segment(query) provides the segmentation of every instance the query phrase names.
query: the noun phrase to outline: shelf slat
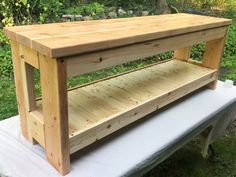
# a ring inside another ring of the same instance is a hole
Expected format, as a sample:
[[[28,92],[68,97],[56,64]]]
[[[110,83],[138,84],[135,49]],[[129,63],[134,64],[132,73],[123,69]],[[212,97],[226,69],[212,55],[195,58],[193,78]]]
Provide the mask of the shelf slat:
[[[70,151],[72,153],[121,128],[128,124],[133,122],[152,112],[157,110],[166,105],[211,82],[215,80],[217,76],[217,71],[177,60],[171,60],[161,64],[155,65],[123,75],[72,90],[68,92],[70,139]],[[40,106],[40,101],[38,103]]]

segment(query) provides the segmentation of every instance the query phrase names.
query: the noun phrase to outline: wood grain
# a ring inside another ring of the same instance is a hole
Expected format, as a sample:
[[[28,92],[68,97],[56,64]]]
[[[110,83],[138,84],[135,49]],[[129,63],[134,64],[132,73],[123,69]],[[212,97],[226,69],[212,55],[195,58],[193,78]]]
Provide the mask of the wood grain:
[[[21,129],[23,136],[29,140],[31,142],[33,142],[32,137],[28,129],[29,127],[26,114],[26,105],[24,95],[24,85],[22,81],[23,80],[22,75],[23,77],[22,73],[21,60],[19,46],[17,43],[17,42],[11,40],[12,62],[13,61],[14,76],[16,91],[17,100],[18,110],[20,117],[20,121]]]
[[[204,53],[203,59],[202,66],[213,69],[217,69],[219,73],[219,69],[220,65],[224,50],[225,41],[225,37],[222,38],[213,40],[207,42],[206,45],[206,49]],[[216,78],[216,80],[210,84],[209,83],[208,88],[213,89],[215,89],[217,84],[217,79],[219,78]]]
[[[176,60],[172,60],[158,65],[155,65],[106,80],[101,81],[71,90],[68,93],[69,124],[70,142],[70,152],[72,153],[103,137],[136,120],[149,113],[154,111],[204,85],[205,85],[215,80],[217,74],[216,70],[209,69],[184,62]],[[37,102],[40,106],[41,101]]]
[[[174,59],[176,59],[184,61],[188,61],[190,59],[191,49],[193,47],[189,46],[188,47],[177,49],[179,50],[175,50],[174,55]],[[195,44],[194,42],[193,44]],[[180,44],[181,46],[181,43]]]
[[[122,46],[128,45],[150,40],[164,38],[170,36],[213,28],[230,25],[231,20],[220,18],[202,16],[187,14],[175,14],[173,15],[166,15],[136,18],[116,19],[104,21],[94,21],[83,23],[66,23],[50,25],[41,25],[13,28],[12,27],[4,29],[7,36],[26,46],[27,47],[32,48],[50,57],[60,57],[78,54]]]
[[[39,55],[40,59],[40,76],[42,91],[42,96],[43,114],[45,126],[45,145],[47,156],[48,161],[63,175],[67,174],[70,170],[69,142],[68,121],[68,112],[67,93],[67,89],[66,85],[67,83],[66,66],[66,62],[59,60],[48,58],[42,55]]]
[[[195,32],[187,34],[179,35],[172,37],[150,41],[128,46],[97,52],[76,56],[69,57],[65,58],[67,61],[67,66],[68,76],[75,76],[81,74],[87,73],[101,69],[113,66],[119,64],[158,54],[164,52],[178,49],[182,47],[187,47],[197,43],[209,41],[217,38],[221,38],[225,36],[226,29],[228,28],[222,27],[218,28],[205,30],[199,32]],[[186,51],[182,51],[181,56],[174,55],[174,57],[186,57]],[[187,55],[191,54],[190,53],[187,48]]]

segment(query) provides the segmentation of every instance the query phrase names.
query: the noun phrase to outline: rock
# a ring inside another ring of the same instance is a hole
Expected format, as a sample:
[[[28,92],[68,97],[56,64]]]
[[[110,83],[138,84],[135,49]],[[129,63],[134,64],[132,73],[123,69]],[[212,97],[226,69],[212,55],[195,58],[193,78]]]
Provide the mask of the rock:
[[[82,15],[75,15],[75,20],[80,21],[84,18],[83,17]]]
[[[116,7],[109,7],[108,9],[107,7],[107,12],[111,12],[116,11]]]
[[[103,12],[100,16],[99,14],[99,19],[106,19],[107,18],[105,14]]]
[[[110,12],[108,14],[109,19],[110,18],[117,18],[117,13],[114,11]]]
[[[148,16],[149,14],[149,12],[147,11],[142,11],[142,16]]]
[[[133,15],[134,14],[133,10],[128,10],[127,12],[129,15]]]
[[[83,19],[81,20],[86,21],[92,20],[94,19],[90,16],[85,16],[81,18]]]
[[[193,9],[188,9],[183,12],[193,14],[202,15],[207,15],[205,13],[199,10]]]
[[[119,8],[118,11],[118,15],[121,16],[126,15],[128,13],[126,11],[121,8]]]
[[[68,21],[74,21],[75,17],[75,15],[62,15],[62,20],[65,21],[63,20]]]

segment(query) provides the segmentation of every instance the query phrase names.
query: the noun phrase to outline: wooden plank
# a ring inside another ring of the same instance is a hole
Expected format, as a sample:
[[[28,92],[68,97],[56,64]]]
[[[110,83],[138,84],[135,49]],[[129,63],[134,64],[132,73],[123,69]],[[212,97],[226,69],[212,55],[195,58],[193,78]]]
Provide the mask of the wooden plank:
[[[22,74],[22,78],[24,90],[25,100],[25,104],[27,111],[28,112],[32,111],[36,109],[36,98],[34,84],[35,84],[34,77],[34,67],[25,62],[22,58],[21,60]]]
[[[28,123],[26,115],[26,111],[24,95],[24,86],[22,80],[22,73],[21,60],[20,55],[19,46],[16,42],[11,40],[12,62],[13,61],[14,76],[16,91],[17,101],[18,109],[20,117],[20,121],[21,129],[23,136],[32,142],[32,138],[28,129],[29,126]]]
[[[55,29],[60,30],[64,29],[66,30],[65,33],[71,32],[70,30],[68,31],[67,32],[68,28],[72,29],[76,28],[85,27],[104,26],[108,27],[118,24],[129,24],[140,21],[148,20],[155,20],[156,18],[156,16],[145,16],[141,17],[132,17],[132,20],[129,19],[131,18],[126,18],[106,19],[102,20],[84,21],[79,21],[73,22],[67,23],[69,22],[63,23],[54,23],[44,24],[44,28],[42,28],[42,24],[29,25],[17,26],[4,28],[4,32],[7,33],[9,33],[8,32],[13,34],[20,33],[20,34],[25,33],[25,32],[30,33],[33,31],[37,32],[38,33],[43,31],[44,32],[45,32],[45,29],[47,29],[49,33],[45,33],[43,34],[45,35],[50,34],[54,34],[55,33],[50,33],[55,31]],[[163,19],[170,18],[175,18],[178,16],[171,14],[167,14],[169,15],[165,15]],[[181,14],[181,13],[177,15],[179,16],[178,17],[189,15],[187,14]],[[15,36],[10,36],[13,37]]]
[[[34,70],[33,66],[30,65],[23,60],[25,59],[21,59],[21,67],[22,77],[23,89],[24,101],[26,113],[28,133],[29,137],[32,137],[29,139],[32,144],[36,144],[32,134],[32,129],[30,121],[30,114],[29,116],[30,111],[32,111],[36,109],[36,100],[34,84]]]
[[[201,16],[188,14],[177,14],[173,15],[149,17],[144,17],[139,20],[133,20],[129,18],[120,23],[113,20],[111,24],[107,23],[102,23],[94,22],[94,25],[90,26],[82,25],[68,24],[55,25],[50,33],[50,27],[46,33],[45,30],[46,26],[42,25],[36,27],[36,30],[29,30],[25,32],[16,32],[11,28],[6,28],[5,33],[10,37],[30,48],[33,48],[42,53],[51,57],[59,57],[77,54],[110,48],[133,44],[145,41],[162,38],[170,36],[202,30],[230,25],[231,20],[212,17]]]
[[[39,63],[38,59],[39,61],[38,53],[37,51],[24,46],[22,46],[22,53],[21,58],[23,58],[25,62],[29,64],[38,69],[39,69]]]
[[[84,147],[102,137],[107,135],[116,130],[142,117],[143,113],[148,114],[149,110],[153,111],[181,97],[200,87],[209,83],[216,79],[217,71],[201,67],[176,60],[172,60],[159,65],[153,65],[149,67],[122,75],[115,78],[111,78],[107,80],[103,80],[83,87],[75,88],[68,93],[69,97],[69,124],[71,141],[71,153]],[[144,105],[148,104],[143,108],[139,105]],[[75,137],[77,135],[83,138]],[[152,101],[156,98],[156,102]],[[89,131],[91,127],[91,134]],[[149,106],[149,101],[151,102]],[[112,120],[117,118],[117,120]]]
[[[167,20],[171,22],[188,18],[192,19],[193,17],[199,21],[203,20],[207,18],[211,22],[218,23],[223,22],[227,19],[214,18],[210,17],[199,16],[188,14],[180,13],[178,14],[170,14],[159,16],[131,17],[133,18],[124,18],[104,20],[88,21],[73,22],[67,23],[58,23],[39,25],[8,27],[4,29],[6,33],[20,34],[26,36],[30,39],[49,38],[53,36],[62,35],[74,35],[74,33],[78,34],[85,33],[91,32],[95,32],[100,31],[105,29],[109,30],[115,28],[120,29],[132,26],[138,24],[140,27],[140,21],[143,25],[147,22],[152,23],[166,23]],[[45,28],[47,30],[45,33]],[[17,38],[14,39],[17,40]]]
[[[133,20],[122,19],[102,20],[102,23],[98,23],[99,20],[93,21],[86,21],[70,23],[70,25],[67,23],[63,25],[51,27],[48,29],[46,33],[45,34],[45,30],[41,28],[37,28],[34,30],[18,32],[17,41],[24,43],[27,43],[28,40],[47,39],[52,37],[60,37],[65,36],[63,37],[74,35],[78,35],[85,34],[90,35],[90,33],[105,31],[108,31],[122,29],[132,29],[135,27],[140,27],[140,23],[142,19],[142,26],[146,25],[147,27],[151,24],[155,24],[156,22],[161,23],[162,23],[167,20],[171,20],[171,22],[174,21],[179,20],[186,14],[183,14],[176,16],[172,14],[164,16],[161,20],[156,21],[158,19],[154,16],[142,17],[135,17],[131,19]]]
[[[222,38],[218,39],[215,39],[207,42],[206,45],[206,49],[204,53],[203,59],[202,66],[207,67],[212,69],[216,69],[219,70],[220,65],[224,50],[225,41],[225,37]],[[208,88],[213,89],[215,89],[217,84],[217,79],[219,78],[216,78],[216,80],[210,84],[209,83]],[[226,31],[225,34],[226,36]]]
[[[168,70],[164,65],[159,71],[159,66],[152,68],[153,75],[144,76],[148,81],[150,77],[157,78],[155,83],[153,79],[149,80],[154,82],[153,87],[156,83],[156,88],[160,85],[166,85],[165,90],[164,87],[161,93],[158,88],[156,92],[152,89],[151,97],[146,97],[146,100],[142,99],[142,101],[137,104],[127,104],[124,98],[123,101],[123,106],[120,107],[119,104],[116,104],[113,102],[114,96],[110,101],[108,96],[104,98],[109,102],[111,101],[115,105],[120,108],[122,111],[118,113],[111,111],[111,115],[108,117],[102,117],[99,113],[95,116],[101,117],[100,121],[99,121],[87,126],[85,129],[81,129],[73,133],[73,136],[70,136],[70,151],[71,153],[75,152],[80,149],[129,124],[158,109],[170,103],[207,84],[211,82],[217,78],[217,74],[216,70],[208,70],[204,68],[183,62],[174,60],[169,63],[166,66],[170,67],[169,73]],[[141,84],[143,80],[138,79],[145,71],[139,71],[131,73],[125,76],[119,76],[126,80],[129,78],[133,78],[133,81],[128,79],[131,83],[130,84],[140,83]],[[96,83],[91,88],[97,85],[107,85],[111,84],[111,88],[114,88],[113,82],[117,83],[117,80],[113,78],[114,79],[103,81],[105,82]],[[120,82],[121,88],[127,86],[127,92],[131,88],[124,82]],[[98,91],[109,95],[109,90],[106,89]],[[151,82],[148,86],[145,82],[143,85],[146,85],[146,89],[150,89]],[[168,84],[176,82],[176,87]],[[119,93],[118,91],[114,92],[110,90],[110,94]],[[165,78],[161,82],[157,83],[160,78]],[[130,77],[131,74],[135,75],[138,78],[132,77],[134,76]],[[145,91],[141,91],[140,94],[144,94],[146,94]],[[126,105],[126,109],[122,109],[125,105]],[[96,94],[92,93],[93,97]],[[189,79],[182,79],[186,77]],[[102,98],[100,94],[98,97]],[[177,65],[177,69],[173,69],[176,67]],[[159,75],[159,78],[156,76]],[[158,70],[158,72],[154,71]],[[179,79],[175,79],[179,77]],[[168,86],[170,86],[168,90]]]
[[[42,112],[36,110],[29,113],[29,114],[31,129],[33,138],[43,147],[45,148],[45,129],[44,131],[45,124],[44,124]]]
[[[189,46],[188,47],[182,48],[179,49],[174,52],[174,57],[172,58],[184,61],[188,61],[190,58],[191,52],[191,48],[193,47]]]
[[[171,37],[142,43],[123,47],[98,52],[71,57],[66,58],[67,62],[67,66],[68,76],[75,76],[81,74],[87,73],[112,66],[123,63],[158,54],[166,51],[175,50],[179,48],[186,47],[202,42],[207,41],[225,36],[226,28],[222,26],[221,28],[211,29],[198,32]]]
[[[45,145],[47,156],[48,161],[63,175],[69,173],[70,169],[69,143],[69,135],[68,112],[67,89],[66,61],[49,58],[39,54],[40,62],[40,76],[42,91],[43,114],[45,125]]]
[[[202,66],[202,62],[200,61],[195,60],[191,59],[189,59],[188,62],[192,64],[199,65],[197,66]]]

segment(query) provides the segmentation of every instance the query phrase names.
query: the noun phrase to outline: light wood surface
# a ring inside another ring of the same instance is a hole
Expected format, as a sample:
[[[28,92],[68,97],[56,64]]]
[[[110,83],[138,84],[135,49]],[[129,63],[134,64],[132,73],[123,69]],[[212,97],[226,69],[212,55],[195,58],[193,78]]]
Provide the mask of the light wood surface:
[[[188,61],[190,59],[191,51],[192,47],[190,46],[184,48],[180,48],[174,52],[174,59],[176,59],[184,61]],[[194,42],[193,44],[195,44]],[[181,43],[180,44],[181,46]]]
[[[39,63],[38,59],[39,61],[38,53],[37,51],[21,45],[21,50],[22,50],[21,54],[21,58],[23,58],[25,62],[29,64],[35,68],[39,69]]]
[[[33,137],[41,146],[45,148],[45,126],[44,119],[42,113],[42,109],[41,112],[37,110],[36,110],[29,112],[30,124],[31,132]]]
[[[203,59],[202,66],[213,69],[218,69],[220,66],[221,60],[223,55],[225,42],[225,37],[222,38],[213,40],[207,42],[206,45],[206,49],[204,53]],[[218,77],[216,80],[207,86],[211,89],[215,89],[216,87]],[[226,36],[226,33],[225,34]],[[218,71],[219,73],[219,70]]]
[[[153,16],[119,19],[91,21],[87,22],[64,23],[16,27],[9,27],[4,29],[6,35],[19,43],[23,44],[27,47],[35,49],[41,53],[51,57],[60,57],[78,54],[116,47],[133,44],[145,41],[167,37],[181,34],[229,25],[232,20],[227,19],[203,16],[188,14],[174,14],[170,15]]]
[[[26,114],[27,114],[25,98],[24,93],[24,85],[22,81],[23,79],[23,75],[21,59],[20,54],[19,43],[18,45],[15,41],[11,41],[12,60],[13,62],[14,76],[16,91],[17,101],[18,111],[20,116],[20,120],[21,130],[24,137],[26,138],[31,142],[33,142],[33,139],[29,130],[30,128],[30,124],[29,126],[27,118]]]
[[[34,85],[35,87],[34,80],[34,67],[25,62],[25,61],[22,57],[21,59],[21,70],[22,78],[21,82],[23,83],[23,91],[24,99],[26,114],[28,128],[28,133],[30,138],[31,136],[30,140],[32,144],[36,144],[36,143],[32,135],[31,119],[29,113],[30,115],[30,112],[36,109],[36,100],[35,90]]]
[[[45,149],[47,154],[47,158],[50,163],[63,175],[67,174],[70,170],[69,142],[68,138],[69,134],[68,129],[69,129],[68,122],[67,86],[66,65],[66,61],[48,58],[42,55],[39,55],[40,61],[40,75],[42,91],[42,105],[43,115],[45,126]]]
[[[120,64],[158,54],[164,52],[177,49],[178,53],[175,53],[174,58],[189,58],[191,45],[212,40],[217,38],[221,38],[225,36],[227,29],[226,27],[218,27],[220,28],[209,29],[197,32],[190,33],[162,39],[152,40],[154,41],[145,42],[128,46],[119,47],[119,48],[112,49],[76,56],[68,57],[66,58],[67,62],[67,66],[68,76],[74,76],[90,72]],[[179,49],[179,48],[183,48],[185,49]]]
[[[191,92],[215,80],[217,76],[216,70],[209,69],[184,62],[176,60],[172,60],[167,62],[149,67],[126,74],[113,78],[75,89],[68,92],[69,125],[70,143],[70,152],[72,153],[105,136],[134,121],[142,117]],[[38,101],[39,107],[41,107],[41,101]]]

